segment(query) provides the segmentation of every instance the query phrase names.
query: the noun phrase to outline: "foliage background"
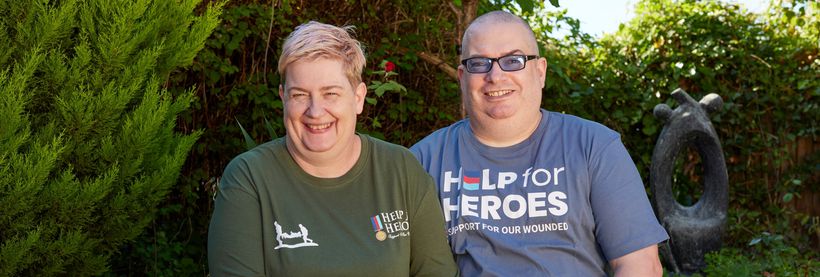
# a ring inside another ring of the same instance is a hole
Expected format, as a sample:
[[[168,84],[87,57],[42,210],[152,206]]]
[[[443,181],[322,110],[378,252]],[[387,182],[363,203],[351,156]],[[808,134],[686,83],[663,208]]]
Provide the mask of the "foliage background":
[[[469,21],[471,3],[477,3],[477,14],[504,8],[529,19],[550,66],[542,106],[551,110],[573,114],[602,123],[619,132],[645,179],[655,141],[662,127],[650,112],[659,102],[675,107],[668,94],[679,86],[697,99],[713,91],[723,96],[724,109],[711,117],[723,144],[730,175],[730,211],[724,251],[710,255],[707,275],[761,273],[817,275],[820,234],[818,183],[817,121],[820,117],[817,100],[820,93],[820,65],[817,39],[820,35],[820,4],[810,0],[775,1],[764,15],[751,14],[731,4],[711,1],[638,1],[635,18],[617,31],[598,40],[580,31],[578,21],[560,12],[546,12],[545,2],[521,0],[489,1],[450,0],[394,1],[271,1],[235,0],[226,5],[218,25],[189,69],[172,72],[163,86],[174,95],[181,96],[195,86],[192,108],[180,115],[176,129],[183,134],[203,130],[177,180],[145,232],[117,252],[107,275],[138,275],[191,276],[207,274],[206,241],[214,188],[227,162],[246,149],[239,122],[257,143],[284,133],[275,66],[283,39],[294,27],[309,20],[357,27],[357,37],[365,44],[368,61],[365,79],[372,88],[391,81],[400,84],[377,95],[371,89],[369,103],[360,118],[358,130],[407,147],[432,131],[462,118],[458,86],[448,71],[457,65],[457,52],[464,21]],[[691,149],[680,154],[675,179],[677,198],[683,204],[695,203],[700,193],[700,156]],[[394,75],[383,71],[384,60],[398,65]]]

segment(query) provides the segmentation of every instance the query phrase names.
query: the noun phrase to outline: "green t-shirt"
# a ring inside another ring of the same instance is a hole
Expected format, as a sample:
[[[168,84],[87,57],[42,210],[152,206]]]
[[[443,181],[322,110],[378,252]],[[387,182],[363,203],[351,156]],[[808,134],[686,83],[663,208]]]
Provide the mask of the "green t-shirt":
[[[287,151],[284,138],[276,139],[240,155],[229,163],[220,181],[209,230],[208,245],[209,266],[212,276],[456,276],[456,267],[447,243],[443,217],[432,179],[407,149],[360,134],[362,144],[361,154],[355,165],[343,176],[336,178],[318,178],[304,172],[295,162]]]

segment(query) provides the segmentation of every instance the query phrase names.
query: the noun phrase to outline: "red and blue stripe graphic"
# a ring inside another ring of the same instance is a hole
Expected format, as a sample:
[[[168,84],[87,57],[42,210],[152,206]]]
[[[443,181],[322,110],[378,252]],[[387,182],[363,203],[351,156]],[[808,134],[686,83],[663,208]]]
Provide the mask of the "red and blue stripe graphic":
[[[463,188],[467,190],[478,190],[480,181],[481,172],[479,171],[464,171],[463,178],[462,177],[463,183]]]
[[[375,232],[377,232],[383,229],[384,227],[380,218],[378,215],[374,215],[376,216],[371,217],[371,223]]]

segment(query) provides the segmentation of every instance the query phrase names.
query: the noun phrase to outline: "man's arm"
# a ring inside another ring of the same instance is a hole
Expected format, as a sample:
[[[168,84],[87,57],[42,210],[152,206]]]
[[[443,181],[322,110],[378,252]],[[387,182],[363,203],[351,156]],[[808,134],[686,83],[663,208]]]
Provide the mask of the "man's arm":
[[[610,265],[614,273],[614,276],[662,276],[663,270],[659,258],[657,245],[652,245],[635,251],[610,261]]]
[[[591,170],[594,177],[592,181],[591,202],[597,230],[595,236],[615,276],[661,276],[663,270],[659,261],[657,244],[668,239],[667,233],[659,223],[653,212],[637,169],[617,135],[603,150],[600,155],[593,156]]]

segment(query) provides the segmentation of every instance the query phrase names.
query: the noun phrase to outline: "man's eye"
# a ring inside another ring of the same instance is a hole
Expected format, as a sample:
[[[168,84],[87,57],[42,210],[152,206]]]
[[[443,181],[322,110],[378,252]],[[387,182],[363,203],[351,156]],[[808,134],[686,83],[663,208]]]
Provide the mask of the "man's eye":
[[[488,62],[486,59],[474,59],[469,62],[471,67],[487,66]]]
[[[308,95],[305,93],[292,93],[291,96],[291,98],[298,98],[305,97]]]
[[[512,57],[505,59],[504,62],[507,65],[520,65],[522,62],[520,58],[516,57]]]

